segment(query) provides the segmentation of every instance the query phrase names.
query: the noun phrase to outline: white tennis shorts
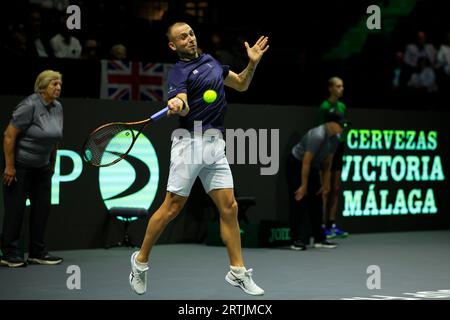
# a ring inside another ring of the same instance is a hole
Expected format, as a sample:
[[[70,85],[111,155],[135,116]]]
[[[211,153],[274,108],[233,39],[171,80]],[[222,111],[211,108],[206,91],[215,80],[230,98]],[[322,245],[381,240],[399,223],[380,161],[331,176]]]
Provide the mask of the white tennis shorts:
[[[225,142],[222,136],[217,135],[192,135],[189,137],[174,137],[171,148],[171,155],[169,175],[167,187],[167,191],[185,197],[189,196],[192,187],[198,175],[207,194],[213,189],[233,188],[233,179],[229,164],[225,154]]]

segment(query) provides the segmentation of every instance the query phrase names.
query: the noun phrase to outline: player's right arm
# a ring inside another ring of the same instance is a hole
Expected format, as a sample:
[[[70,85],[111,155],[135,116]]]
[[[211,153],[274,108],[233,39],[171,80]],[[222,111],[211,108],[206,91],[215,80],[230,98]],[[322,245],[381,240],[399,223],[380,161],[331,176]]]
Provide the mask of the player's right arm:
[[[4,133],[3,147],[4,151],[5,159],[5,168],[3,177],[3,181],[5,185],[9,186],[12,182],[16,180],[15,157],[15,146],[17,137],[21,130],[17,128],[10,124],[9,124]]]
[[[189,108],[187,96],[188,89],[187,78],[186,74],[179,68],[176,66],[169,71],[167,80],[168,86],[168,97],[170,98],[167,103],[169,108],[168,115],[178,114],[181,116],[185,116],[189,113]]]
[[[177,114],[181,116],[186,116],[189,112],[189,106],[187,100],[187,94],[185,93],[178,93],[176,96],[168,101],[168,106],[169,108],[168,115]]]

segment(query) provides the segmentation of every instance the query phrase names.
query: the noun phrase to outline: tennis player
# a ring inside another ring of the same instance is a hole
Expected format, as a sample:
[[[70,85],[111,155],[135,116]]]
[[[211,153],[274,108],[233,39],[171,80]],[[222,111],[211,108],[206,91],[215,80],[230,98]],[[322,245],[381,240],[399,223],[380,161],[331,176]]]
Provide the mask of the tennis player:
[[[255,70],[263,55],[268,49],[268,38],[262,35],[252,48],[245,42],[249,62],[246,68],[238,74],[230,70],[228,66],[221,65],[210,54],[199,54],[197,50],[197,41],[193,29],[185,22],[176,22],[169,27],[167,33],[169,48],[178,54],[179,60],[170,71],[168,77],[168,114],[180,114],[180,127],[193,133],[189,136],[173,136],[170,169],[165,200],[149,221],[144,239],[140,250],[133,253],[131,257],[131,271],[129,279],[132,290],[138,294],[145,294],[147,285],[147,272],[151,264],[149,260],[151,249],[169,222],[179,214],[186,202],[197,176],[201,179],[204,188],[217,207],[220,213],[220,229],[222,240],[226,246],[231,268],[224,278],[228,283],[241,289],[246,293],[252,295],[263,295],[264,291],[252,280],[252,269],[246,269],[241,250],[240,230],[237,217],[237,205],[234,195],[233,177],[225,153],[225,142],[222,137],[224,130],[224,118],[227,106],[224,89],[224,85],[239,91],[247,90],[252,80]],[[211,103],[204,102],[203,93],[207,90],[217,91],[217,99]],[[194,125],[201,121],[202,134],[195,135]],[[198,161],[205,154],[214,157],[213,161]],[[189,161],[193,152],[194,154],[194,161]]]

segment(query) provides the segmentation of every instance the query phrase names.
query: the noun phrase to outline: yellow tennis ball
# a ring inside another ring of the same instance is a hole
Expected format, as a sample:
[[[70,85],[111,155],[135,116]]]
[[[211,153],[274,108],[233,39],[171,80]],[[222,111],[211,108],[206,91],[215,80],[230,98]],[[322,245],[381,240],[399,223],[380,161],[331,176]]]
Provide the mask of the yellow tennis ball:
[[[217,95],[216,91],[209,89],[210,90],[206,90],[203,95],[203,100],[208,103],[212,103],[217,99]]]

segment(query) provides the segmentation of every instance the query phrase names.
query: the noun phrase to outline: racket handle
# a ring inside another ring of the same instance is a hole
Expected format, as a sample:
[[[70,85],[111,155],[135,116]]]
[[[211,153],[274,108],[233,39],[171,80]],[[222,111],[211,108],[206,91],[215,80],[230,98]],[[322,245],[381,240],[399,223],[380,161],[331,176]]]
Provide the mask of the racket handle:
[[[166,115],[169,109],[170,108],[166,107],[165,108],[157,112],[151,116],[151,120],[153,121],[157,121],[158,120]]]

